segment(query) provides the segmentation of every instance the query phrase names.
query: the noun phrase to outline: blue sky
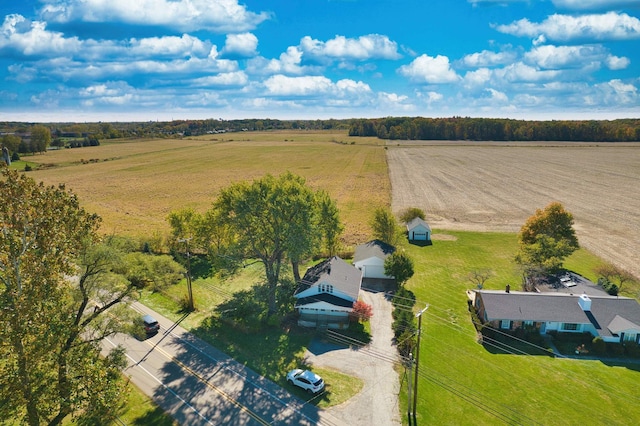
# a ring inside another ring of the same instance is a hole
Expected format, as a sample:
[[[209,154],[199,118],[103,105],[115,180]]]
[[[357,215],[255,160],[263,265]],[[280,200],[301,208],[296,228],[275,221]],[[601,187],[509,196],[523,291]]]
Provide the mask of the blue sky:
[[[525,119],[604,119],[640,117],[640,0],[156,0],[0,0],[0,121],[131,121],[209,118],[259,118],[304,119],[403,116],[447,117],[451,116],[502,117]]]

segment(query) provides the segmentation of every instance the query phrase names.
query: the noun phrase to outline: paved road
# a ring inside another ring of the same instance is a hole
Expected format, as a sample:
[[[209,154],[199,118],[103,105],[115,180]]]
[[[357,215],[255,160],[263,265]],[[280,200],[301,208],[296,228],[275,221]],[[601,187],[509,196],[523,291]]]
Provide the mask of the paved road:
[[[142,342],[130,336],[119,334],[104,341],[105,349],[110,349],[119,344],[126,348],[129,364],[125,371],[126,375],[164,410],[173,416],[182,425],[320,425],[335,426],[345,424],[327,412],[305,403],[274,383],[262,377],[189,333],[181,327],[137,302],[133,307],[141,313],[153,315],[160,323],[161,331],[156,335]]]

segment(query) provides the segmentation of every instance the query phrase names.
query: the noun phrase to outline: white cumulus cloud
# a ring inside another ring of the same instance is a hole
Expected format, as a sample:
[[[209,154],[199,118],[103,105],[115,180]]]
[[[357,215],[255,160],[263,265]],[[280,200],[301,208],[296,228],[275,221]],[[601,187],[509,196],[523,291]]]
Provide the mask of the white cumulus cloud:
[[[63,34],[58,32],[51,32],[46,29],[46,23],[41,21],[29,21],[21,15],[15,14],[7,15],[0,29],[0,51],[6,49],[12,50],[27,56],[41,55],[46,56],[54,56],[71,52],[71,53],[79,51],[82,45],[81,41],[77,37],[65,38]]]
[[[542,45],[534,48],[525,54],[524,57],[526,62],[537,66],[541,68],[550,69],[573,68],[581,68],[590,63],[603,63],[608,59],[609,55],[607,49],[600,45],[561,46],[547,45]]]
[[[226,42],[222,53],[237,55],[246,57],[255,56],[257,53],[258,39],[254,34],[246,32],[248,33],[234,34],[230,34],[226,36]]]
[[[401,66],[398,70],[400,74],[415,82],[432,84],[451,83],[458,81],[459,77],[450,65],[449,59],[445,56],[440,55],[433,57],[423,54],[415,59],[408,65]]]
[[[184,31],[208,30],[219,32],[241,32],[253,29],[262,22],[270,18],[270,14],[265,12],[255,13],[247,10],[246,6],[242,5],[236,0],[92,0],[45,0],[45,4],[39,13],[46,20],[61,23],[66,23],[78,21],[99,23],[108,22],[123,22],[129,24],[163,26]]]
[[[566,41],[578,39],[607,40],[628,40],[640,38],[640,20],[625,13],[610,12],[603,14],[593,14],[576,16],[556,14],[550,16],[540,23],[532,22],[525,18],[506,25],[498,25],[494,27],[500,32],[517,36],[523,36],[537,38],[542,35],[550,40]]]
[[[485,50],[466,55],[462,59],[462,63],[468,67],[486,67],[498,65],[504,65],[513,62],[517,56],[515,52],[496,52]]]
[[[398,52],[397,44],[385,36],[377,34],[370,34],[356,38],[347,38],[343,36],[338,36],[325,42],[306,36],[300,41],[300,48],[304,53],[314,57],[320,58],[343,59],[347,60],[388,59],[393,60],[402,57]]]
[[[629,59],[625,57],[618,57],[613,55],[609,55],[606,60],[606,64],[609,69],[612,70],[617,70],[624,69],[628,67],[630,63]]]
[[[192,86],[204,87],[217,86],[215,87],[243,86],[249,83],[248,77],[244,71],[235,71],[233,72],[229,72],[221,73],[216,75],[203,77],[192,80]]]
[[[589,10],[602,9],[606,8],[610,9],[627,6],[634,7],[640,7],[640,0],[552,0],[552,2],[556,7],[577,10]]]
[[[313,76],[291,77],[283,75],[274,75],[265,80],[264,84],[270,95],[303,96],[315,95],[329,92],[332,85],[331,80],[323,76]]]
[[[464,77],[464,86],[468,88],[483,86],[488,82],[489,82],[492,76],[492,71],[487,68],[481,68],[476,70],[467,72]]]
[[[158,58],[159,57],[184,57],[189,56],[206,57],[210,54],[212,47],[211,43],[204,41],[184,33],[181,37],[171,36],[153,37],[129,40],[128,50],[130,54],[137,56],[150,57]],[[125,50],[122,54],[128,54]]]

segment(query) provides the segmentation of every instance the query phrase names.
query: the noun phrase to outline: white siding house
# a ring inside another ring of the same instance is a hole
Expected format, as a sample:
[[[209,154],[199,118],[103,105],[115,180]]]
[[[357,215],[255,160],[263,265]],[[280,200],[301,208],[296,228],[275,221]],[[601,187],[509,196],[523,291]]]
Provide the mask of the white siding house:
[[[388,276],[385,274],[384,265],[386,258],[395,252],[395,247],[378,240],[373,240],[364,244],[358,245],[355,250],[353,263],[356,268],[362,271],[363,278],[393,279],[393,277]]]
[[[357,301],[361,285],[362,275],[361,271],[350,265],[340,258],[336,256],[308,269],[294,295],[296,299],[295,309],[299,312],[298,325],[311,327],[348,328],[349,315],[352,311],[354,302]]]
[[[525,326],[536,327],[542,335],[552,331],[563,333],[580,333],[587,332],[596,337],[600,337],[606,342],[635,342],[640,344],[640,305],[636,300],[624,297],[579,295],[560,293],[507,292],[487,290],[476,291],[474,304],[479,316],[484,323],[491,323],[495,328],[514,329]]]

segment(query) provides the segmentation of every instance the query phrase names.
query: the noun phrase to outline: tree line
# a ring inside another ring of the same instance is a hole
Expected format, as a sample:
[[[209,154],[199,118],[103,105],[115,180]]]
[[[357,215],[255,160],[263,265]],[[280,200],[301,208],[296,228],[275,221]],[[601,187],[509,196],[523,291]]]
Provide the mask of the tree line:
[[[34,126],[43,126],[49,129],[52,138],[89,138],[97,140],[120,138],[149,138],[195,136],[231,132],[285,130],[348,130],[350,136],[364,136],[395,140],[426,140],[559,141],[624,142],[640,141],[640,119],[596,120],[531,121],[525,120],[457,117],[443,118],[404,117],[387,117],[371,119],[283,120],[271,119],[239,119],[235,120],[213,119],[104,123],[38,123],[0,122],[0,134],[18,134],[29,133]]]
[[[355,120],[349,128],[349,136],[364,136],[395,140],[460,140],[483,141],[576,141],[599,142],[633,142],[640,141],[640,119],[598,120],[527,121],[523,120],[458,117],[446,118],[402,117],[386,117],[388,118]]]

